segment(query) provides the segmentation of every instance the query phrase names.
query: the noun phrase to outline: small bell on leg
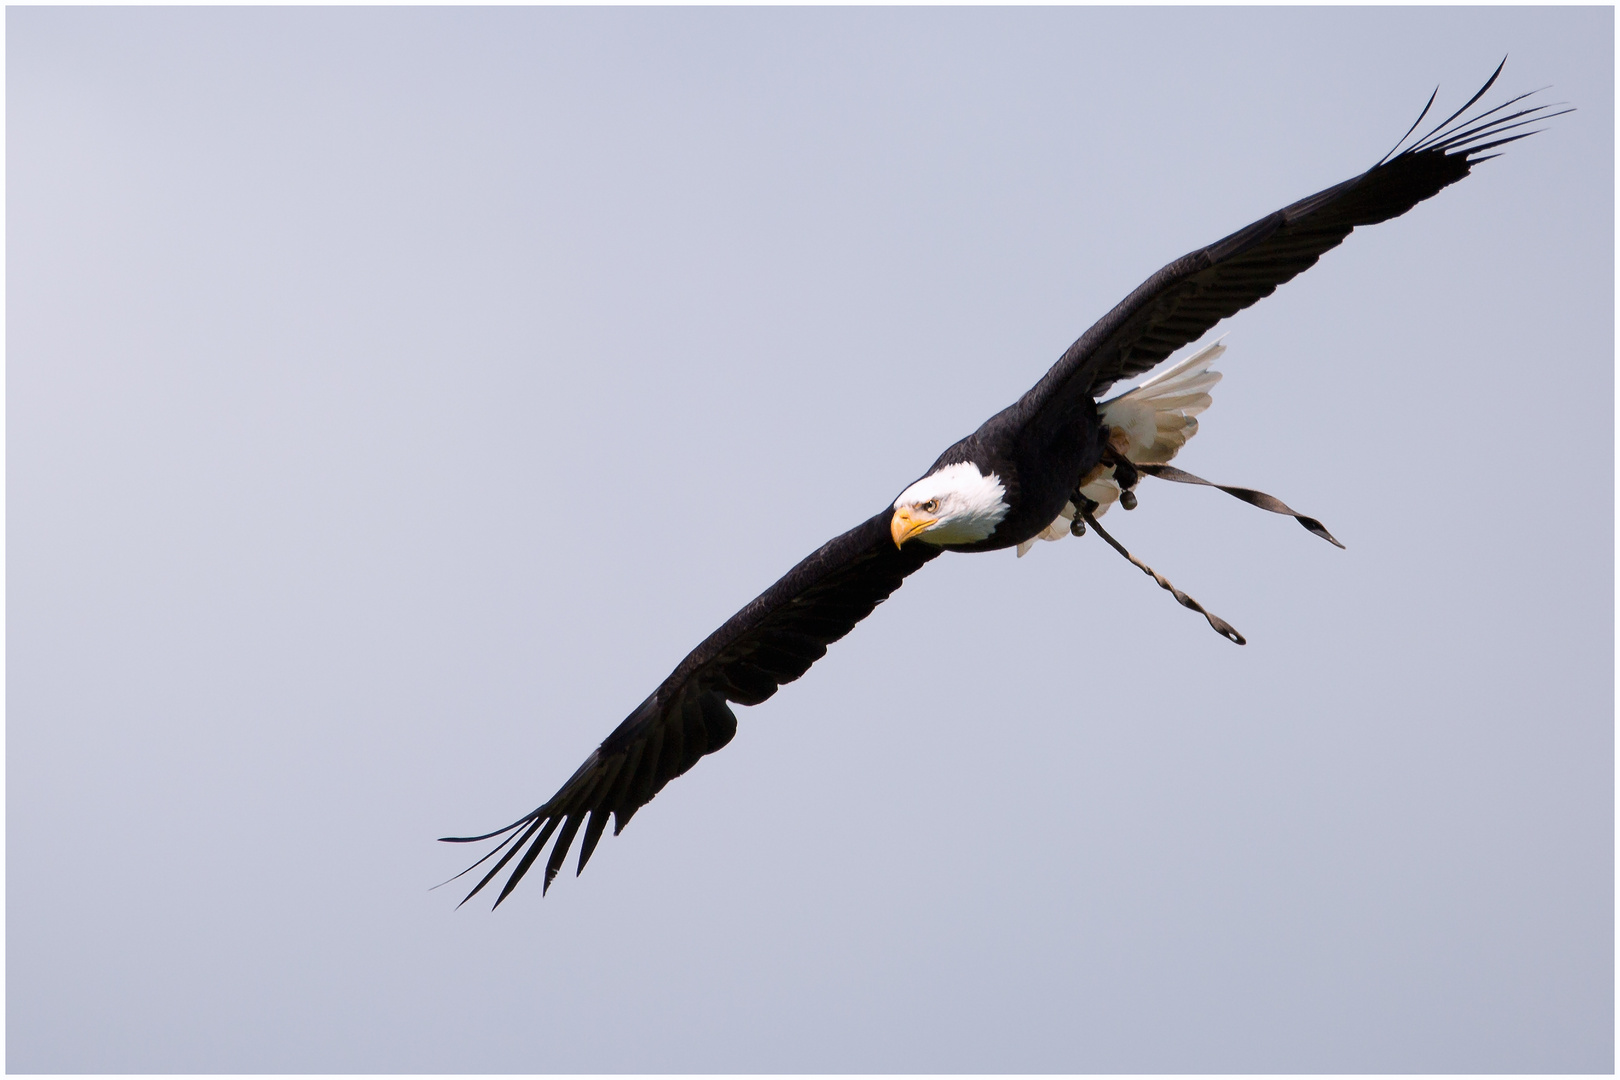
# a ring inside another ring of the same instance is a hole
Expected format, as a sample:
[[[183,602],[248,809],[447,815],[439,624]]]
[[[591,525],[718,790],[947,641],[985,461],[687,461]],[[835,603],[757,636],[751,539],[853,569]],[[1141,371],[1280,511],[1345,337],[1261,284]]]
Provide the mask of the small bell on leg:
[[[1121,490],[1119,501],[1123,509],[1130,511],[1136,508],[1138,502],[1134,489],[1140,478],[1136,464],[1110,445],[1104,452],[1103,460],[1113,466],[1113,479]]]
[[[1075,537],[1083,537],[1086,533],[1086,525],[1084,519],[1096,511],[1100,504],[1086,496],[1077,488],[1071,495],[1069,500],[1075,509],[1075,514],[1070,523],[1070,534]]]

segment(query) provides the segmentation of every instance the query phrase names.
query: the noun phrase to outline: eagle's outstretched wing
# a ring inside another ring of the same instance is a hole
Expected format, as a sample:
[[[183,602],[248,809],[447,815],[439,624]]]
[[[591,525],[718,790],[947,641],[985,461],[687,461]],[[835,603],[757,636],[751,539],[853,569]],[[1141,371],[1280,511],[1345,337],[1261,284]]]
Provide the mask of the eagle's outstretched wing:
[[[1464,106],[1402,150],[1433,104],[1434,96],[1393,151],[1365,173],[1283,208],[1209,246],[1187,254],[1159,270],[1081,336],[1012,410],[1023,423],[1050,409],[1063,413],[1105,393],[1116,380],[1144,373],[1224,319],[1255,303],[1309,267],[1356,228],[1394,218],[1469,174],[1472,165],[1497,155],[1478,155],[1536,132],[1523,130],[1526,126],[1561,114],[1555,105],[1512,108],[1530,94],[1522,94],[1490,109],[1464,117],[1497,80],[1501,64],[1486,83]]]
[[[505,838],[467,873],[493,858],[497,859],[463,901],[477,894],[516,859],[495,903],[497,907],[523,878],[555,834],[546,865],[543,889],[550,886],[583,824],[585,830],[577,869],[582,871],[612,815],[616,835],[640,807],[652,799],[668,781],[690,769],[700,757],[726,746],[736,731],[736,719],[727,702],[753,706],[767,699],[783,684],[798,678],[836,642],[901,585],[903,579],[942,551],[929,543],[896,547],[889,530],[893,509],[888,509],[825,544],[720,627],[686,657],[669,677],[602,742],[549,801],[509,826],[480,836],[443,838],[456,843]]]

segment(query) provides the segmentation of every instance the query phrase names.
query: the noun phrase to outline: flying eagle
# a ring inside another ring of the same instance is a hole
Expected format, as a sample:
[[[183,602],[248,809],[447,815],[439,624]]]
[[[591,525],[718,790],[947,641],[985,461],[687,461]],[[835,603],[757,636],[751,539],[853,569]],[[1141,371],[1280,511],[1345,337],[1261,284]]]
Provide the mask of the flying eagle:
[[[454,844],[504,838],[463,875],[497,858],[462,901],[470,900],[511,864],[494,906],[511,894],[555,836],[545,867],[543,892],[553,882],[583,825],[577,873],[583,870],[612,816],[615,834],[670,781],[731,740],[738,725],[730,704],[757,705],[800,676],[912,574],[945,551],[982,552],[1016,547],[1022,556],[1036,540],[1094,531],[1237,645],[1243,636],[1120,547],[1096,520],[1114,502],[1134,507],[1133,488],[1142,473],[1187,483],[1208,483],[1166,464],[1193,433],[1217,375],[1209,367],[1223,349],[1217,343],[1121,397],[1098,401],[1117,381],[1146,373],[1227,317],[1253,304],[1309,267],[1356,228],[1395,218],[1467,175],[1491,150],[1535,133],[1526,126],[1561,114],[1554,105],[1513,107],[1529,93],[1467,116],[1503,70],[1501,64],[1481,89],[1445,120],[1409,143],[1435,101],[1435,94],[1389,154],[1364,173],[1281,209],[1160,269],[1075,341],[1031,390],[942,453],[929,470],[874,516],[820,547],[708,637],[612,732],[548,801],[510,825],[480,836],[443,838]],[[1293,516],[1309,530],[1338,545],[1322,524],[1255,490],[1222,487],[1255,506]]]

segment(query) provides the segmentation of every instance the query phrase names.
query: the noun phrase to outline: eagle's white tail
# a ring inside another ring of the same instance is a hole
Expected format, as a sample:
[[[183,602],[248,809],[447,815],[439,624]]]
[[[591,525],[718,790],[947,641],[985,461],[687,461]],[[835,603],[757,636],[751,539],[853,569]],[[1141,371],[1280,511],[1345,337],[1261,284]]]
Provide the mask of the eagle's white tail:
[[[1129,391],[1100,405],[1101,420],[1109,427],[1112,447],[1133,463],[1167,463],[1198,430],[1197,416],[1213,403],[1209,391],[1223,376],[1209,368],[1226,350],[1219,340]],[[1093,515],[1101,517],[1120,496],[1121,489],[1113,477],[1113,466],[1099,466],[1081,487],[1081,493],[1099,504]],[[1017,552],[1021,558],[1040,540],[1057,541],[1068,534],[1077,509],[1069,502],[1057,518],[1036,537],[1019,544]]]

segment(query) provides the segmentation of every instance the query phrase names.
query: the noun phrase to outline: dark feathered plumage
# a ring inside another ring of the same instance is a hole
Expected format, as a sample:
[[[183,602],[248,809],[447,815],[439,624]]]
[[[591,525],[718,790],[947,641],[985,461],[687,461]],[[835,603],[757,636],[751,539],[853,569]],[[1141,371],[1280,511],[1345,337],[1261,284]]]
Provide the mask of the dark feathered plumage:
[[[510,866],[495,904],[509,896],[555,836],[545,868],[544,886],[551,884],[583,826],[579,870],[589,859],[611,815],[617,831],[670,780],[731,740],[737,726],[729,704],[756,705],[799,676],[911,575],[947,547],[971,552],[1011,547],[1041,532],[1076,494],[1080,480],[1105,460],[1107,436],[1095,400],[1118,380],[1144,373],[1230,315],[1256,302],[1310,266],[1356,228],[1396,217],[1465,176],[1487,151],[1531,134],[1524,125],[1559,114],[1550,105],[1512,110],[1527,94],[1463,119],[1500,75],[1501,66],[1465,106],[1407,146],[1429,106],[1389,155],[1361,175],[1301,200],[1163,267],[1082,335],[1027,394],[941,455],[927,475],[957,463],[971,463],[1003,484],[1005,512],[988,536],[967,543],[902,542],[891,530],[894,508],[886,509],[818,549],[701,643],[635,711],[611,733],[549,801],[504,829],[451,842],[505,838],[469,871],[495,860],[466,897],[470,899]]]

